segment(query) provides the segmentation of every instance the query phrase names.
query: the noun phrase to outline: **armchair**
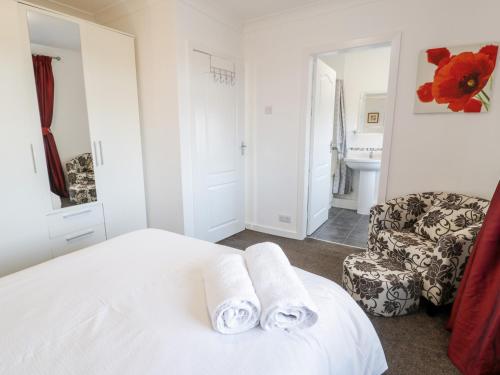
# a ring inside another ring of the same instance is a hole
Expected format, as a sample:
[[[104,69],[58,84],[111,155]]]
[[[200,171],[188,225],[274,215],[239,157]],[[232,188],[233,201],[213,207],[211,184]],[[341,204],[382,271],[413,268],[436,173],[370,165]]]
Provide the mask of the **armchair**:
[[[412,194],[390,200],[383,204],[372,207],[370,214],[368,249],[367,255],[373,259],[390,258],[403,266],[407,270],[417,272],[422,276],[422,296],[436,306],[445,305],[453,301],[467,261],[489,205],[488,200],[457,194],[428,192],[430,193]]]
[[[97,200],[95,179],[93,165],[92,155],[89,153],[84,153],[72,159],[68,162],[66,164],[67,175],[69,184],[69,191],[70,201],[76,204],[79,204],[93,202]]]

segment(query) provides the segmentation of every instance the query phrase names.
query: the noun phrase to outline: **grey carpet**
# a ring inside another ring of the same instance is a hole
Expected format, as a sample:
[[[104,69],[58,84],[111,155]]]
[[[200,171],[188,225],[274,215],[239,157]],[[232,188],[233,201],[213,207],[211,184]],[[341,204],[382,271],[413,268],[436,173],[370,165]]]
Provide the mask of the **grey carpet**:
[[[401,317],[391,318],[370,317],[383,345],[389,368],[386,375],[411,375],[415,374],[424,375],[454,375],[459,373],[449,360],[446,354],[449,334],[444,327],[448,318],[448,312],[441,312],[433,317],[428,316],[423,308],[417,313]],[[341,284],[342,270],[342,264],[345,257],[350,254],[361,250],[353,248],[329,243],[312,239],[301,241],[283,238],[252,231],[246,230],[220,242],[224,245],[240,249],[244,249],[253,244],[266,241],[271,241],[281,245],[293,265],[313,273],[317,274]]]

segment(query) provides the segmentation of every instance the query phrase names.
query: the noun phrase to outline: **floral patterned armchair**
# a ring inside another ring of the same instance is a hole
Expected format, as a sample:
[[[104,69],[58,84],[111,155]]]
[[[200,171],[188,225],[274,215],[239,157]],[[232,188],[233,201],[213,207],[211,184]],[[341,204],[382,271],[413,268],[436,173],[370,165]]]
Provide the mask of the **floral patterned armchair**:
[[[90,153],[84,153],[72,159],[68,162],[66,164],[67,175],[69,184],[69,191],[70,201],[76,204],[79,204],[93,202],[97,200],[96,189],[92,156]]]
[[[389,258],[396,261],[406,269],[418,272],[422,277],[422,296],[436,306],[444,305],[453,302],[459,283],[462,278],[467,261],[489,205],[489,201],[464,195],[446,193],[428,192],[430,193],[412,194],[390,200],[383,204],[372,207],[370,214],[368,252],[371,258]]]

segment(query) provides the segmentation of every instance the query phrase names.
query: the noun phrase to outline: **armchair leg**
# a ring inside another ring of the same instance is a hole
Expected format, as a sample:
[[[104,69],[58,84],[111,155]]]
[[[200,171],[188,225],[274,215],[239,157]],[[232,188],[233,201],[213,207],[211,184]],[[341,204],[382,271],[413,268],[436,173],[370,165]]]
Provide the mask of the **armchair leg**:
[[[425,307],[426,314],[431,317],[433,317],[440,314],[448,314],[451,312],[452,304],[437,306],[427,300],[428,299],[423,298],[421,300],[421,306]]]
[[[432,317],[436,316],[439,312],[440,311],[440,307],[433,304],[434,303],[428,302],[427,303],[426,308],[426,312],[428,316]]]

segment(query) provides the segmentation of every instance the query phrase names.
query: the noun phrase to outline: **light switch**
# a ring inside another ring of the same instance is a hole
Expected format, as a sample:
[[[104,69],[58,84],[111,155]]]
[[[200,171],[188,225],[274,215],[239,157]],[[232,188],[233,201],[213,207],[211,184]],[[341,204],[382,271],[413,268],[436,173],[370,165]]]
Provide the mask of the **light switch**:
[[[264,114],[267,115],[272,115],[273,111],[273,107],[271,106],[265,106],[264,110]]]

